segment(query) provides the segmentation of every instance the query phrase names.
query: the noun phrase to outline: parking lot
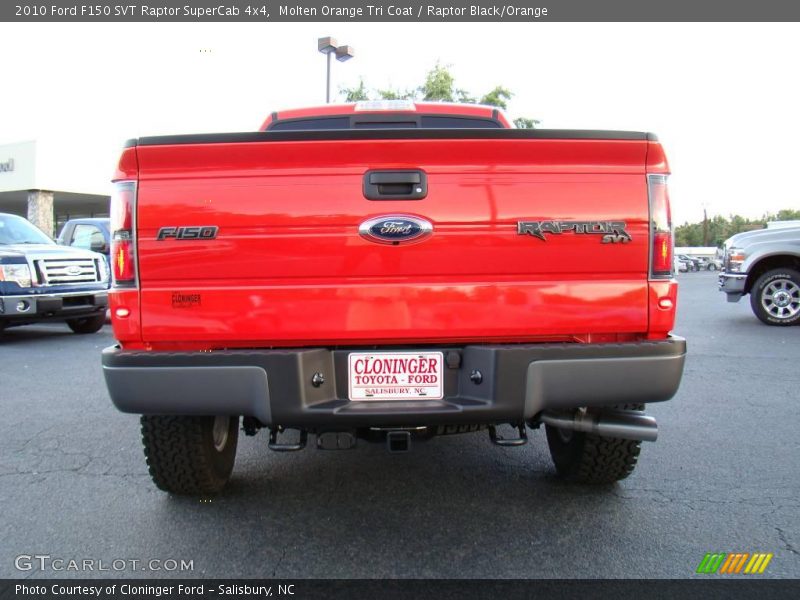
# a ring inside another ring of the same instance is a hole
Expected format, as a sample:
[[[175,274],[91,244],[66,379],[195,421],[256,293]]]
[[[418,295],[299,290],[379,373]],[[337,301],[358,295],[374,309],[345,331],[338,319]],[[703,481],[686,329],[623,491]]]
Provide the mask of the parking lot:
[[[207,500],[172,498],[154,488],[148,477],[139,439],[137,416],[118,414],[106,396],[98,352],[114,341],[108,325],[100,335],[75,336],[62,324],[9,329],[0,343],[0,503],[2,507],[0,577],[118,576],[163,577],[448,577],[452,578],[639,577],[690,578],[706,552],[773,552],[765,577],[800,577],[800,327],[768,328],[755,319],[746,300],[729,305],[717,290],[714,273],[682,273],[676,333],[689,339],[689,353],[682,387],[674,400],[648,408],[660,424],[659,442],[644,445],[636,472],[618,485],[597,488],[563,484],[555,479],[543,431],[534,432],[528,445],[518,449],[492,446],[486,433],[444,437],[414,446],[409,454],[388,454],[382,446],[361,444],[355,451],[276,454],[267,450],[267,436],[241,437],[233,479],[222,495]],[[192,561],[193,572],[132,569],[107,572],[17,571],[15,557],[35,553],[63,559]]]

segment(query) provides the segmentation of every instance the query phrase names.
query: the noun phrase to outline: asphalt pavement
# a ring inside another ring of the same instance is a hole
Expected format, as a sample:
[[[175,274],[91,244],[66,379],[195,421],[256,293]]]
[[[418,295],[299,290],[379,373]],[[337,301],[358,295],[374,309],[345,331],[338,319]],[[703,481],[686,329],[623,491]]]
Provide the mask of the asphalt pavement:
[[[682,388],[672,401],[647,407],[660,425],[659,441],[645,444],[635,474],[617,485],[598,487],[569,485],[556,480],[542,430],[532,433],[530,444],[521,448],[493,447],[486,433],[443,437],[415,445],[408,454],[388,454],[381,445],[361,444],[352,451],[275,454],[268,450],[266,434],[241,438],[233,478],[223,494],[210,499],[172,498],[151,484],[140,445],[137,416],[119,414],[108,400],[100,367],[100,350],[114,342],[109,326],[97,335],[76,336],[61,324],[9,329],[0,343],[0,577],[167,577],[494,578],[691,577],[706,552],[769,552],[775,554],[763,577],[800,577],[800,327],[767,328],[754,318],[746,301],[729,305],[717,290],[713,273],[682,273],[676,333],[688,338],[689,350]],[[180,572],[171,561],[191,561],[192,570]],[[95,570],[72,570],[88,559]]]

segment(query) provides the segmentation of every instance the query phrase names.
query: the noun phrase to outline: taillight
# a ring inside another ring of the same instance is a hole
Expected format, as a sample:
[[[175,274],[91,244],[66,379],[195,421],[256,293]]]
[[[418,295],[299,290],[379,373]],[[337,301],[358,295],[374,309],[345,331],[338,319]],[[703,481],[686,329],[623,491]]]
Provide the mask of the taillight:
[[[667,186],[667,176],[662,174],[648,174],[648,192],[651,222],[652,247],[651,254],[651,278],[671,278],[673,274],[673,237],[670,208]]]
[[[110,224],[112,236],[110,259],[112,269],[112,280],[114,285],[128,285],[135,284],[136,278],[134,234],[134,218],[136,191],[136,183],[131,181],[115,182],[110,207]]]

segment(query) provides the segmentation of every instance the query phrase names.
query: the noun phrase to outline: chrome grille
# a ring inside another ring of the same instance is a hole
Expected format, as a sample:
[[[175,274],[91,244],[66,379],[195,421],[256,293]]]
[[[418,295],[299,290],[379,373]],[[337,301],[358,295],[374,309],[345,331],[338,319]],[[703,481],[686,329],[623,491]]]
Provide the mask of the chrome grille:
[[[97,282],[100,281],[99,265],[95,259],[42,259],[37,262],[38,271],[41,276],[41,283],[47,285],[77,283]]]

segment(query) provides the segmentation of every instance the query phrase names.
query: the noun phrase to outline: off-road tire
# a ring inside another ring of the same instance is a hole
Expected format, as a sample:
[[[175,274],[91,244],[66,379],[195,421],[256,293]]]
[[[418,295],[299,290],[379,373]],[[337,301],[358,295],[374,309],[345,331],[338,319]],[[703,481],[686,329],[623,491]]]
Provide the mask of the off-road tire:
[[[630,475],[636,466],[642,441],[617,438],[602,437],[597,435],[574,431],[565,440],[564,433],[558,428],[546,424],[546,434],[551,456],[559,476],[573,482],[592,484],[609,484],[624,479]],[[627,410],[643,410],[644,404],[632,404],[614,407]]]
[[[229,417],[226,442],[218,449],[215,445],[213,431],[215,416],[141,416],[141,429],[144,452],[152,480],[159,489],[178,495],[208,495],[221,491],[229,479],[233,468],[238,440],[239,417]]]
[[[66,322],[70,329],[77,334],[90,334],[98,332],[105,325],[105,313],[102,314],[91,316],[67,320]]]
[[[778,326],[787,326],[800,323],[800,274],[797,270],[786,268],[780,268],[768,271],[760,276],[750,290],[750,297],[751,307],[757,318],[767,325]],[[785,285],[784,291],[789,294],[790,304],[781,311],[787,313],[784,318],[775,313],[780,309],[775,303],[768,300],[766,296],[776,291],[776,286]],[[772,307],[772,313],[767,307]]]

